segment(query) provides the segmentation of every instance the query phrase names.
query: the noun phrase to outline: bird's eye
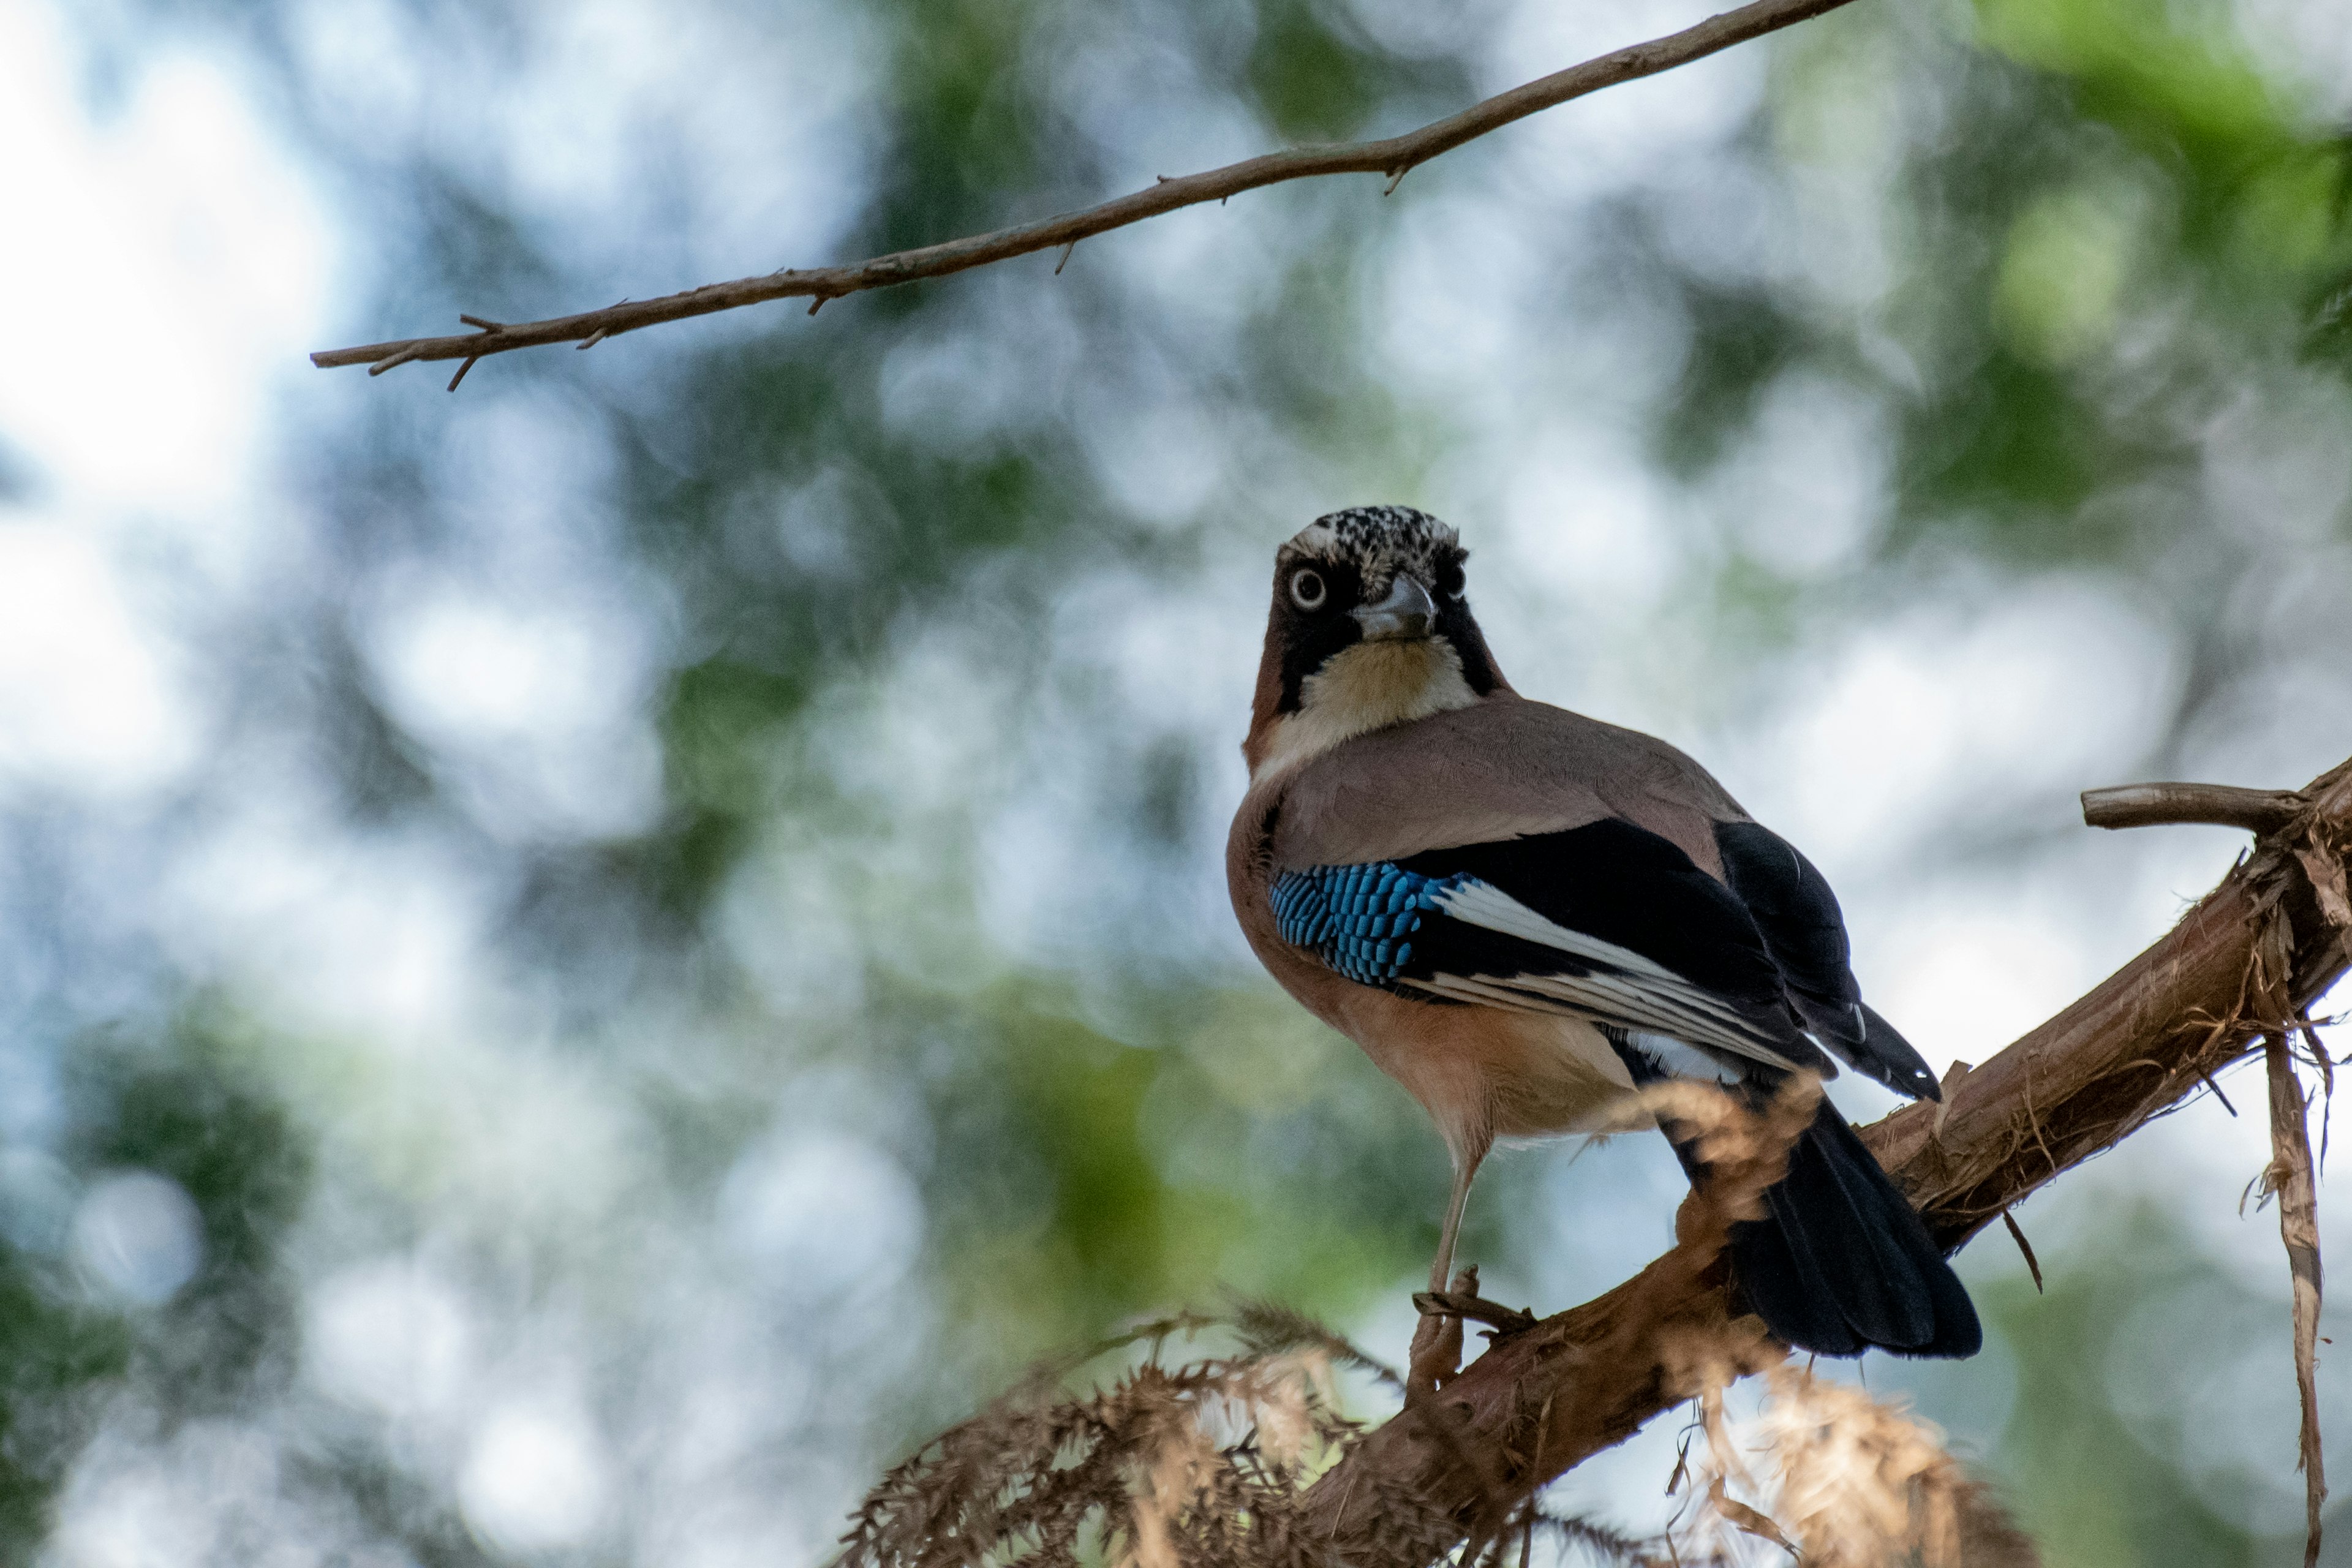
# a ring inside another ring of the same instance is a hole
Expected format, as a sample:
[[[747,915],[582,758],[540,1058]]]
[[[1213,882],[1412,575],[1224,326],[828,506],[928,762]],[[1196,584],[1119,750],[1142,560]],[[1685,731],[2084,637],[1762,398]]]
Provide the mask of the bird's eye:
[[[1437,575],[1435,586],[1440,595],[1449,598],[1458,596],[1463,591],[1465,582],[1465,570],[1459,562],[1447,564]]]
[[[1322,606],[1328,598],[1328,589],[1323,575],[1308,567],[1296,572],[1290,579],[1289,591],[1294,603],[1302,610],[1313,611]]]

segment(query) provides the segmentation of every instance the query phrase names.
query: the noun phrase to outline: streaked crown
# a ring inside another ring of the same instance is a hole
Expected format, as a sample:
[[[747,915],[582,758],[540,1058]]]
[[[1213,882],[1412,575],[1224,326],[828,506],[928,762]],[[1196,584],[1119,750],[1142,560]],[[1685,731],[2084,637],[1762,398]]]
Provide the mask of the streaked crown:
[[[1457,574],[1463,553],[1455,529],[1436,518],[1409,506],[1380,505],[1347,509],[1322,516],[1292,537],[1278,552],[1278,565],[1286,565],[1295,558],[1355,565],[1368,596],[1378,597],[1402,571],[1411,573],[1425,584],[1437,585],[1451,568]]]

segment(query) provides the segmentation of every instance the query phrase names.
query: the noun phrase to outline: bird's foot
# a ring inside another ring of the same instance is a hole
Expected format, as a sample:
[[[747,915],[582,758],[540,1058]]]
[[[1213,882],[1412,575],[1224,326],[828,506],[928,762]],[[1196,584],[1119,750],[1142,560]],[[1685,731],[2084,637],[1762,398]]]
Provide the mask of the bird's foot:
[[[1452,1290],[1413,1290],[1413,1305],[1421,1308],[1421,1322],[1414,1328],[1412,1358],[1412,1389],[1442,1389],[1460,1370],[1463,1358],[1463,1323],[1487,1323],[1482,1333],[1493,1343],[1536,1327],[1536,1313],[1488,1300],[1477,1292],[1477,1264],[1454,1276]]]
[[[1428,1291],[1416,1293],[1412,1300],[1427,1321],[1432,1316],[1475,1321],[1489,1326],[1484,1331],[1489,1341],[1498,1341],[1532,1330],[1539,1321],[1531,1311],[1505,1306],[1475,1295],[1474,1287],[1465,1291],[1458,1279],[1454,1289],[1443,1292]]]
[[[1475,1297],[1478,1275],[1474,1265],[1459,1272],[1454,1279],[1452,1291],[1416,1293],[1412,1300],[1421,1311],[1409,1352],[1406,1394],[1409,1400],[1433,1393],[1458,1373],[1463,1342],[1463,1315],[1435,1307],[1432,1304],[1457,1295]]]
[[[1448,1290],[1415,1292],[1412,1300],[1421,1315],[1412,1343],[1408,1366],[1408,1394],[1434,1392],[1458,1374],[1464,1341],[1464,1322],[1475,1321],[1487,1326],[1482,1331],[1488,1342],[1498,1342],[1535,1329],[1538,1321],[1532,1312],[1493,1302],[1477,1294],[1478,1272],[1475,1265],[1457,1272]]]

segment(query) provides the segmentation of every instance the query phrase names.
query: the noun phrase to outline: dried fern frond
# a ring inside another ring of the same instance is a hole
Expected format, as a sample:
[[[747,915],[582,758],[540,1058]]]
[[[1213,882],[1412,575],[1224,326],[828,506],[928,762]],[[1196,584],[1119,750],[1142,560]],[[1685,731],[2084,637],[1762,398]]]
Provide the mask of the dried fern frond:
[[[1762,1217],[1764,1192],[1785,1175],[1789,1153],[1813,1120],[1822,1091],[1820,1079],[1808,1072],[1791,1073],[1772,1096],[1749,1104],[1714,1084],[1672,1079],[1645,1088],[1633,1103],[1692,1147],[1696,1160],[1708,1170],[1709,1179],[1696,1190],[1678,1225],[1699,1224],[1710,1238],[1731,1222]]]
[[[1345,1455],[1363,1430],[1338,1409],[1330,1373],[1336,1365],[1358,1366],[1395,1385],[1395,1373],[1309,1316],[1276,1304],[1243,1300],[1222,1320],[1184,1313],[1150,1321],[1098,1345],[1087,1354],[1148,1342],[1153,1357],[1093,1391],[1066,1394],[1058,1386],[1083,1357],[1046,1363],[980,1413],[939,1435],[884,1477],[855,1515],[834,1568],[1076,1568],[1081,1562],[1129,1568],[1327,1568],[1328,1534],[1307,1529],[1302,1501],[1307,1483]],[[1615,1568],[1706,1568],[1718,1558],[1681,1552],[1668,1539],[1638,1540],[1586,1519],[1547,1513],[1528,1502],[1504,1531],[1459,1554],[1462,1563],[1524,1563],[1536,1537],[1554,1543],[1558,1561],[1589,1560]],[[1447,1561],[1462,1543],[1462,1521],[1398,1487],[1374,1480],[1350,1505],[1403,1552],[1429,1564]],[[1241,1352],[1167,1368],[1156,1357],[1166,1338],[1216,1325],[1231,1330]]]
[[[982,1563],[1076,1566],[1084,1542],[1098,1543],[1113,1558],[1152,1568],[1280,1568],[1320,1561],[1297,1529],[1296,1501],[1308,1470],[1336,1456],[1360,1430],[1336,1409],[1329,1373],[1335,1360],[1383,1370],[1338,1335],[1297,1313],[1253,1302],[1230,1321],[1181,1313],[1139,1325],[1088,1353],[1149,1342],[1154,1356],[1094,1392],[1065,1397],[1056,1386],[1076,1367],[1070,1359],[1046,1364],[975,1415],[943,1432],[885,1476],[853,1518],[836,1568],[948,1568]],[[1224,1322],[1237,1331],[1244,1353],[1165,1368],[1155,1358],[1165,1338]]]
[[[1255,1299],[1235,1298],[1230,1324],[1252,1353],[1269,1356],[1300,1349],[1320,1350],[1332,1362],[1370,1373],[1384,1384],[1402,1393],[1404,1382],[1397,1372],[1305,1313],[1278,1303]]]
[[[1732,1529],[1771,1542],[1811,1568],[1886,1568],[1887,1564],[1916,1563],[1924,1568],[2032,1568],[2038,1560],[2030,1541],[2013,1526],[1988,1489],[1945,1447],[1941,1434],[1898,1402],[1878,1400],[1859,1385],[1814,1376],[1789,1363],[1768,1372],[1768,1399],[1759,1418],[1736,1433],[1723,1418],[1719,1399],[1702,1400],[1700,1419],[1708,1439],[1706,1456],[1693,1466],[1704,1501],[1692,1540],[1721,1552]],[[1754,1506],[1728,1495],[1735,1484],[1759,1497]],[[1754,1480],[1757,1470],[1771,1478],[1768,1485]],[[1742,1463],[1744,1448],[1758,1463]]]

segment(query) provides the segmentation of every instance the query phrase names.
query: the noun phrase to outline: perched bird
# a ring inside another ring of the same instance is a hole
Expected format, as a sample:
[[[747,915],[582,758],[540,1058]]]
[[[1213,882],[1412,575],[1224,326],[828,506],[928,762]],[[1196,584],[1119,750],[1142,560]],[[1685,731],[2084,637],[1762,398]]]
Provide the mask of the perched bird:
[[[1939,1096],[1919,1054],[1860,999],[1839,904],[1820,873],[1797,849],[1755,821],[1696,763],[1661,741],[1518,696],[1500,672],[1465,596],[1465,552],[1453,529],[1413,509],[1386,505],[1330,513],[1281,546],[1245,752],[1251,782],[1228,838],[1231,899],[1254,951],[1289,994],[1358,1045],[1426,1109],[1447,1144],[1455,1172],[1431,1289],[1444,1290],[1471,1180],[1494,1142],[1606,1127],[1643,1086],[1668,1079],[1701,1079],[1760,1097],[1800,1070],[1834,1077],[1837,1058],[1910,1098]],[[1735,1225],[1729,1247],[1734,1288],[1782,1341],[1823,1354],[1971,1355],[1981,1342],[1973,1305],[1915,1212],[1826,1097],[1758,1218]],[[1686,1143],[1677,1148],[1696,1182],[1706,1174]]]

